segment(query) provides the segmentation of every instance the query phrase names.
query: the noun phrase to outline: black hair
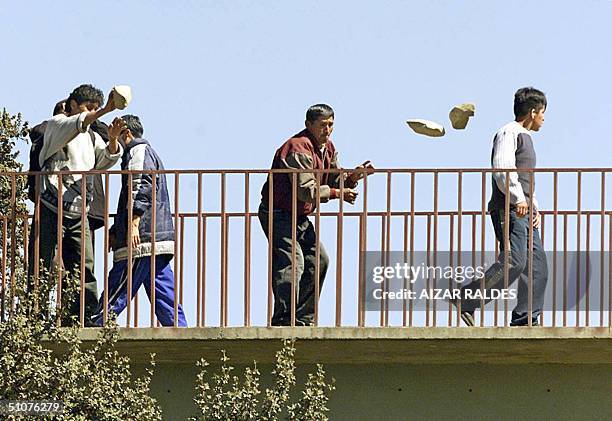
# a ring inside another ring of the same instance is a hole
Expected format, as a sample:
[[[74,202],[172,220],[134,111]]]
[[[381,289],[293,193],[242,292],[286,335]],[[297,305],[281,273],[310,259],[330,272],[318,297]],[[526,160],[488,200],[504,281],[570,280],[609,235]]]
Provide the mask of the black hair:
[[[128,114],[121,117],[126,124],[127,129],[129,129],[131,133],[134,138],[142,138],[144,131],[142,124],[138,116]]]
[[[67,109],[70,106],[67,104],[67,100],[60,100],[55,106],[53,110],[53,116],[60,114],[65,113]]]
[[[68,104],[73,99],[79,105],[88,102],[93,102],[98,103],[99,106],[102,106],[104,101],[104,95],[102,91],[89,84],[83,84],[74,89],[70,95],[67,100]]]
[[[546,95],[543,92],[532,87],[525,87],[516,91],[514,98],[514,113],[516,118],[525,117],[532,110],[538,112],[542,109],[546,109],[547,105]]]
[[[334,111],[329,105],[325,104],[317,104],[311,106],[307,111],[306,116],[306,120],[311,123],[315,122],[318,119],[322,117],[326,119],[331,117],[332,119],[334,116]]]

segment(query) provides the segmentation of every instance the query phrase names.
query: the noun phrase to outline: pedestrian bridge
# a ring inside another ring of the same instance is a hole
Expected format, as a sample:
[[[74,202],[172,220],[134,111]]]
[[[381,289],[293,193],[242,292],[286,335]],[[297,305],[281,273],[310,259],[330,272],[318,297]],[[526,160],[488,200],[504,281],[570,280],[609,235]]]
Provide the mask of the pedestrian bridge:
[[[509,297],[495,299],[476,312],[476,327],[461,326],[460,307],[431,295],[419,301],[409,292],[450,288],[449,279],[435,269],[416,283],[402,276],[400,281],[406,293],[375,300],[373,291],[394,292],[395,263],[412,267],[439,266],[485,266],[495,260],[499,249],[487,212],[491,169],[378,169],[359,184],[356,204],[334,202],[322,204],[310,217],[331,261],[316,308],[315,327],[295,327],[295,303],[290,327],[271,327],[272,293],[271,250],[257,217],[261,188],[270,170],[228,170],[166,171],[177,239],[172,264],[175,275],[175,313],[179,302],[185,310],[189,328],[161,327],[147,296],[141,291],[120,316],[118,351],[130,357],[136,373],[143,373],[154,352],[157,363],[151,387],[167,419],[185,419],[194,413],[192,398],[197,370],[194,362],[203,357],[215,364],[224,349],[239,370],[257,360],[264,386],[272,381],[268,373],[282,339],[296,339],[298,373],[322,362],[328,374],[336,379],[336,389],[329,403],[333,420],[410,419],[433,419],[477,416],[481,419],[607,419],[612,415],[609,402],[612,353],[611,271],[612,267],[612,201],[607,188],[608,168],[557,168],[531,170],[542,217],[539,231],[548,257],[549,277],[540,326],[508,327],[514,300]],[[17,213],[17,199],[26,173],[0,173],[0,181],[12,183],[12,211],[0,217],[2,240],[2,316],[10,318],[12,303],[8,287],[19,279],[19,269],[32,258],[18,242],[34,230],[34,255],[41,222],[37,211]],[[107,291],[112,254],[108,253],[109,233],[122,171],[102,172],[106,189],[105,226],[95,232],[95,270],[99,291]],[[78,331],[84,346],[92,346],[101,330],[89,327]],[[392,268],[382,281],[374,282],[374,267]],[[284,171],[297,188],[297,171]],[[532,274],[527,271],[526,284],[531,294]],[[62,352],[60,344],[48,342],[48,346]]]

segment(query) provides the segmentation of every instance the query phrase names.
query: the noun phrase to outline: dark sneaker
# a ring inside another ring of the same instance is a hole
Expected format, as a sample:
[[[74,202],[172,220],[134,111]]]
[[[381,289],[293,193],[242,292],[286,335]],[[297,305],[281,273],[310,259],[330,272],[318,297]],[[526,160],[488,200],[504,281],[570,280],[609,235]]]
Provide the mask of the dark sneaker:
[[[514,327],[523,326],[528,326],[528,319],[529,317],[527,313],[518,313],[513,311],[510,326]],[[532,326],[539,326],[539,321],[537,316],[535,317],[532,316]]]
[[[84,323],[84,327],[89,328],[97,328],[101,327],[101,326],[92,320],[90,318],[86,317]]]
[[[519,322],[515,322],[513,319],[510,324],[511,327],[528,327],[528,324],[523,321]],[[537,319],[533,319],[535,320],[532,320],[532,325],[530,326],[534,327],[539,326],[539,322]]]
[[[462,311],[461,314],[461,318],[466,325],[470,327],[471,327],[475,326],[474,311]]]
[[[461,314],[461,318],[467,326],[471,327],[475,326],[474,313],[474,311],[462,311]],[[453,299],[448,300],[457,308],[459,300]]]

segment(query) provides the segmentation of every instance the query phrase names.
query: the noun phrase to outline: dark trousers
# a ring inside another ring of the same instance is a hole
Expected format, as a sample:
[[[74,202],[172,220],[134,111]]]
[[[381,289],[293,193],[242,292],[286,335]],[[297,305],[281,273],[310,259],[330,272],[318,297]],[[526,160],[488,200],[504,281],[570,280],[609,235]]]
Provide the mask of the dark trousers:
[[[81,219],[63,218],[62,233],[62,259],[65,271],[75,272],[80,271],[81,259]],[[40,222],[39,255],[43,265],[47,270],[52,271],[57,244],[57,214],[41,204],[40,209]],[[85,313],[86,319],[93,314],[98,304],[97,285],[93,270],[93,248],[89,226],[86,219],[85,230],[84,254],[85,260],[84,282],[85,290]],[[34,240],[35,230],[33,225],[30,231],[28,248],[29,258],[28,276],[30,288],[33,284],[31,277],[34,273]],[[78,294],[69,306],[69,315],[79,315],[80,303],[80,294]],[[63,282],[62,289],[62,295],[65,289]]]
[[[511,326],[528,325],[529,275],[529,225],[531,221],[528,216],[520,218],[516,215],[515,210],[510,210],[509,240],[510,246],[508,287],[518,279],[517,306],[513,309]],[[532,323],[537,325],[537,318],[542,311],[545,291],[548,277],[548,269],[546,255],[543,249],[538,229],[533,229],[533,260],[532,272],[533,276],[532,293]],[[504,235],[504,225],[505,211],[501,209],[495,209],[490,212],[496,237],[500,244],[500,253],[498,261],[491,266],[485,273],[485,289],[496,289],[504,287],[504,250],[505,246]],[[480,306],[480,300],[462,300],[462,311],[471,311]],[[481,283],[479,279],[464,288],[473,292],[480,289]],[[465,292],[461,295],[465,297]]]
[[[276,326],[289,325],[291,320],[292,252],[292,228],[291,213],[285,211],[275,210],[273,214],[273,238],[270,240],[268,229],[269,212],[266,205],[260,204],[258,216],[264,232],[272,244],[273,253],[272,262],[272,285],[274,297],[274,308],[272,324]],[[296,227],[296,270],[296,320],[298,325],[310,325],[314,320],[315,297],[316,237],[314,228],[307,216],[298,216]],[[319,290],[320,292],[329,264],[329,259],[323,245],[319,242]]]

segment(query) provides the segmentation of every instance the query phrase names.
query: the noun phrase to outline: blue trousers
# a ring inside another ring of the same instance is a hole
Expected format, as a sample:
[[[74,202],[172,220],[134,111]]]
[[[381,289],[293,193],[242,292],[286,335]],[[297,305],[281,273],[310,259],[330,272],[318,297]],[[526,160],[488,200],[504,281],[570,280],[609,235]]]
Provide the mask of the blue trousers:
[[[172,255],[156,255],[155,274],[155,313],[162,326],[174,326],[174,275],[170,263]],[[114,263],[108,278],[108,286],[109,290],[108,297],[109,312],[111,311],[118,315],[124,310],[127,305],[127,259]],[[151,284],[150,280],[151,260],[150,256],[135,258],[132,267],[132,293],[130,299],[135,296],[141,286],[144,285],[147,295],[151,300]],[[103,294],[96,313],[91,319],[95,324],[102,325],[103,321]],[[187,322],[181,304],[178,304],[178,326],[186,328]]]

